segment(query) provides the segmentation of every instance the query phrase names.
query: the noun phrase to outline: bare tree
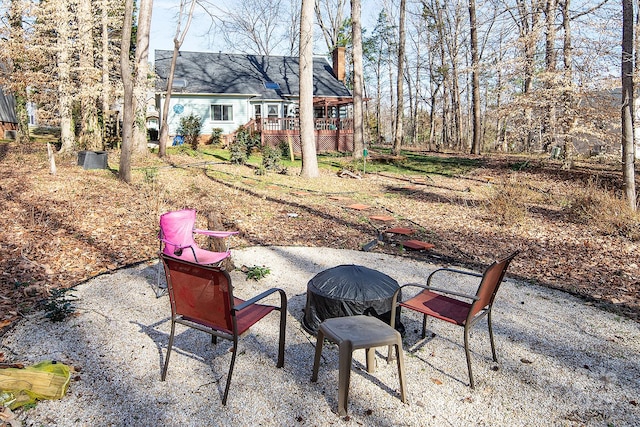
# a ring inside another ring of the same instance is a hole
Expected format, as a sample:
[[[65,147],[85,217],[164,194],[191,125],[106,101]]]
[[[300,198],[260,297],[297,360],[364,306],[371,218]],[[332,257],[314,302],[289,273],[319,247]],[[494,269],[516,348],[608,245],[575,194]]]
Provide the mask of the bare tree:
[[[122,140],[119,168],[119,178],[123,181],[129,183],[131,180],[131,159],[133,126],[135,111],[135,100],[133,96],[133,80],[131,64],[129,57],[131,42],[131,36],[133,17],[133,0],[125,0],[125,11],[121,41],[121,52],[120,56],[121,76],[124,92]]]
[[[105,114],[110,108],[110,102],[111,84],[109,76],[110,68],[110,62],[109,27],[109,0],[100,0],[101,45],[101,77],[102,81],[101,102],[103,114]]]
[[[622,0],[623,20],[622,45],[621,71],[622,89],[622,145],[623,179],[626,198],[631,209],[635,211],[637,208],[635,183],[633,117],[634,106],[633,95],[634,91],[633,70],[633,33],[634,29],[633,20],[633,0]]]
[[[133,153],[144,154],[148,152],[147,147],[146,120],[147,104],[147,100],[149,89],[149,65],[148,61],[149,51],[149,37],[152,14],[153,0],[140,0],[139,7],[135,52],[135,72],[133,92],[136,99],[136,106],[133,133]]]
[[[400,8],[398,42],[398,54],[397,58],[398,62],[397,67],[397,82],[396,86],[397,92],[397,101],[395,127],[395,135],[392,153],[396,155],[400,153],[403,140],[404,99],[404,92],[403,88],[406,38],[405,24],[406,10],[406,0],[400,0]]]
[[[346,0],[315,0],[315,12],[318,25],[319,26],[329,52],[333,51],[336,47],[340,46],[340,37],[344,22],[345,21],[344,14],[346,4]]]
[[[159,157],[164,157],[166,154],[166,149],[168,141],[168,119],[169,107],[172,91],[175,69],[179,50],[183,43],[191,23],[196,2],[195,0],[180,0],[180,5],[174,41],[174,47],[173,54],[167,80],[167,85],[165,98],[163,106],[162,117],[162,121],[159,139]],[[190,2],[189,11],[185,13],[186,1]],[[182,21],[186,19],[184,30],[181,30]]]
[[[470,31],[471,39],[471,52],[472,82],[472,105],[473,127],[472,153],[477,155],[481,153],[482,137],[480,109],[480,92],[479,69],[478,39],[476,17],[476,9],[475,0],[469,0]]]
[[[59,152],[71,152],[75,147],[74,133],[72,126],[72,91],[70,55],[71,55],[69,20],[65,19],[69,14],[69,4],[67,0],[54,1],[55,21],[57,25],[56,51],[57,55],[58,87],[59,110],[61,139],[61,146]]]
[[[290,0],[289,10],[288,23],[286,27],[286,38],[288,41],[288,51],[290,56],[298,56],[300,51],[299,48],[299,40],[300,18],[301,8],[298,7],[299,1],[295,0]]]
[[[28,117],[26,107],[28,98],[27,89],[29,82],[25,75],[29,55],[26,48],[26,44],[23,18],[26,6],[21,0],[11,0],[6,11],[6,16],[8,24],[0,34],[0,61],[6,68],[0,71],[0,77],[4,90],[9,90],[14,94],[16,102],[16,116],[18,122],[17,143],[29,142]]]
[[[299,101],[300,117],[300,133],[302,152],[302,163],[301,176],[307,178],[314,178],[319,176],[314,128],[313,109],[313,0],[303,0],[300,18],[300,56],[299,63],[300,85],[299,89],[300,95]]]
[[[363,108],[363,54],[362,39],[361,16],[361,4],[360,0],[351,0],[352,37],[353,49],[353,102],[354,150],[354,159],[362,158],[364,147],[364,131]]]
[[[219,9],[214,9],[218,15],[208,12],[220,28],[219,32],[224,38],[228,46],[232,47],[237,50],[260,55],[271,55],[281,47],[287,36],[287,32],[281,30],[286,23],[286,9],[283,5],[281,0],[240,0],[233,3],[232,7],[225,10]]]
[[[92,11],[91,0],[78,0],[76,18],[78,28],[77,30],[78,80],[80,84],[79,96],[80,100],[80,126],[79,143],[80,147],[91,150],[99,150],[103,149],[102,134],[98,121],[97,103],[99,98],[99,71],[95,67],[95,61],[93,27],[94,17]]]

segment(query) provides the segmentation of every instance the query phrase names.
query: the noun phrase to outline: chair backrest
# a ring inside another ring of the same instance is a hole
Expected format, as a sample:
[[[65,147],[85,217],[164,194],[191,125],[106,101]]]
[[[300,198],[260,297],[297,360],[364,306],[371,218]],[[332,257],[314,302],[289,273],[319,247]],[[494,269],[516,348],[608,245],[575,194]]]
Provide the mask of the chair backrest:
[[[183,209],[185,210],[173,211],[165,213],[160,216],[160,238],[165,240],[165,243],[162,252],[171,256],[179,256],[181,252],[176,246],[166,242],[170,242],[184,247],[185,246],[196,245],[193,236],[193,232],[196,220],[196,211],[192,209]]]
[[[233,302],[233,290],[230,276],[226,271],[218,267],[205,266],[177,259],[161,253],[167,279],[167,284],[173,316],[181,316],[185,319],[231,334],[236,330],[232,314]]]
[[[472,304],[471,311],[471,316],[475,316],[486,307],[492,304],[500,285],[501,284],[509,264],[518,253],[518,250],[510,255],[498,261],[494,261],[485,271],[477,291],[476,296],[479,298]]]

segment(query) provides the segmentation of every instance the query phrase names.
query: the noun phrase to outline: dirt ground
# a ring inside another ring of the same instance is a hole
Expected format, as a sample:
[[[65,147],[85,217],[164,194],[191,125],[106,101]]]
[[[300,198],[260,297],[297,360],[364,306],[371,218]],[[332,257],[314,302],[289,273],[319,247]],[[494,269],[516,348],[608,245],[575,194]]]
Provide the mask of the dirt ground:
[[[44,145],[19,148],[6,142],[0,144],[0,335],[18,318],[38,308],[56,289],[72,287],[90,278],[156,257],[158,246],[158,218],[162,212],[188,207],[198,210],[198,228],[211,228],[215,224],[241,233],[230,241],[232,247],[263,245],[320,246],[377,251],[440,263],[480,269],[494,258],[518,250],[522,251],[511,265],[508,275],[580,295],[589,303],[640,320],[640,246],[622,232],[576,221],[564,204],[567,197],[596,181],[597,185],[613,191],[621,187],[620,167],[603,163],[579,164],[571,172],[562,170],[558,161],[482,155],[482,166],[463,176],[368,174],[359,179],[324,169],[319,179],[303,180],[297,176],[299,171],[289,169],[288,174],[256,175],[250,167],[229,165],[217,158],[174,155],[162,162],[152,155],[135,166],[131,185],[120,182],[115,171],[118,164],[117,152],[109,152],[109,170],[83,170],[73,155],[57,159],[57,174],[51,175]],[[506,182],[527,189],[526,214],[512,221],[498,218],[488,202]],[[409,250],[407,239],[434,244],[430,250]],[[384,232],[392,227],[413,229],[411,235]]]

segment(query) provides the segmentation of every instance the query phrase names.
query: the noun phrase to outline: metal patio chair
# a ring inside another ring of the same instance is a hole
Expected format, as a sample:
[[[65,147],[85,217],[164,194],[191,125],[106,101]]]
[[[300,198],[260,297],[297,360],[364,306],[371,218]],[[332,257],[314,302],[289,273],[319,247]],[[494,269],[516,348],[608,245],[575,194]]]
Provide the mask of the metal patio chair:
[[[426,285],[414,283],[403,285],[395,292],[392,303],[391,322],[391,327],[394,327],[395,319],[395,312],[398,306],[413,310],[423,314],[422,331],[422,339],[426,337],[426,321],[429,316],[464,327],[464,345],[470,383],[470,387],[474,389],[474,383],[469,346],[469,336],[471,328],[481,319],[486,316],[488,323],[488,329],[492,353],[493,361],[497,362],[492,326],[492,309],[495,297],[509,264],[518,253],[518,251],[498,261],[493,262],[482,274],[449,268],[441,268],[434,271],[428,276]],[[475,294],[468,294],[430,286],[435,276],[444,272],[448,272],[460,275],[466,275],[481,278],[480,283]],[[398,295],[401,295],[402,289],[408,287],[424,288],[418,294],[404,301],[398,302]],[[392,353],[390,348],[388,359],[392,359]]]
[[[271,288],[246,301],[234,297],[231,279],[227,271],[219,267],[205,266],[174,258],[165,254],[160,254],[167,280],[171,309],[171,329],[165,361],[161,376],[162,381],[165,381],[174,340],[176,323],[200,330],[212,335],[212,342],[217,344],[217,337],[233,341],[232,355],[224,392],[221,404],[226,405],[235,361],[238,350],[238,338],[246,332],[253,325],[275,310],[280,312],[280,323],[277,368],[284,367],[285,336],[287,303],[287,298],[283,289]],[[258,302],[275,293],[279,294],[280,306],[260,304]]]

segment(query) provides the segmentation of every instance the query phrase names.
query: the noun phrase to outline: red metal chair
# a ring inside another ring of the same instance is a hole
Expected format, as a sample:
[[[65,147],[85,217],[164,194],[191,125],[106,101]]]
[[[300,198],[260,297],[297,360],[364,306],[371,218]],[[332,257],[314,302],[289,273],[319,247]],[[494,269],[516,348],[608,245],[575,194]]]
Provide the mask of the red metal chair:
[[[195,228],[196,218],[196,211],[192,209],[182,209],[184,210],[172,211],[165,213],[160,216],[160,229],[159,233],[160,247],[161,252],[169,256],[187,261],[205,265],[219,265],[232,254],[227,246],[225,251],[219,252],[211,251],[200,248],[194,240],[194,233],[224,239],[239,233],[235,231],[217,231],[203,230]],[[164,291],[160,289],[160,272],[158,271],[156,283],[156,296],[164,295]]]
[[[391,327],[394,327],[396,306],[404,307],[423,314],[422,333],[422,339],[426,337],[426,320],[429,316],[464,327],[464,344],[471,389],[474,385],[469,346],[468,347],[470,329],[482,318],[486,316],[488,320],[488,328],[493,359],[497,363],[497,358],[494,341],[491,316],[494,299],[510,263],[518,253],[517,251],[506,257],[493,263],[485,270],[484,274],[448,268],[440,268],[431,273],[428,277],[426,285],[418,284],[409,284],[401,286],[395,293],[392,302]],[[457,292],[431,286],[434,276],[443,272],[449,272],[462,275],[468,275],[482,278],[475,295]],[[413,287],[424,288],[418,294],[404,301],[398,302],[398,297],[405,287]],[[393,358],[390,348],[389,350],[389,359]]]
[[[213,342],[217,343],[217,337],[233,341],[233,349],[223,397],[222,404],[226,404],[236,356],[238,352],[238,338],[253,325],[275,310],[280,311],[280,323],[277,368],[284,367],[284,357],[287,299],[284,290],[272,288],[246,301],[234,297],[231,279],[228,273],[220,267],[204,266],[174,258],[165,254],[160,254],[165,270],[172,313],[171,320],[171,329],[165,361],[161,376],[162,381],[165,380],[174,339],[176,323],[200,330],[212,335]],[[257,304],[262,300],[275,293],[280,293],[280,306]]]

